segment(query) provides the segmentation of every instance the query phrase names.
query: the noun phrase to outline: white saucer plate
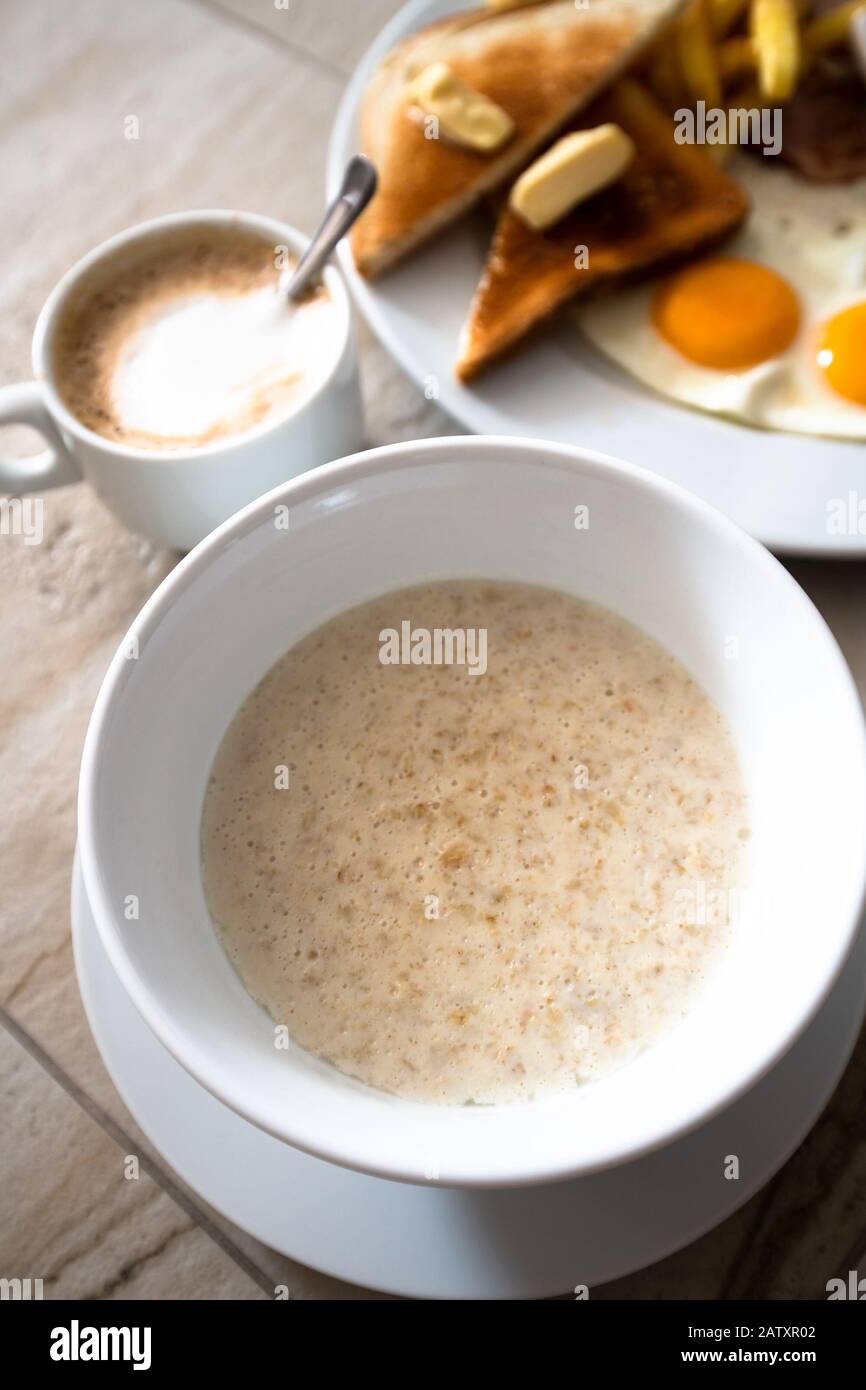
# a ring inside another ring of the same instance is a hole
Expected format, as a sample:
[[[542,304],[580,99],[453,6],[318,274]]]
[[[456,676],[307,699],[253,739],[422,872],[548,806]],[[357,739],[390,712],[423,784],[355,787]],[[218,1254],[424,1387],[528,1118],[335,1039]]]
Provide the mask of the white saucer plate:
[[[227,1219],[275,1250],[330,1275],[383,1292],[433,1299],[528,1299],[565,1293],[579,1284],[598,1285],[651,1264],[696,1239],[731,1214],[769,1180],[801,1142],[824,1108],[851,1055],[866,1005],[866,928],[861,930],[850,959],[817,1018],[776,1068],[731,1108],[671,1147],[613,1170],[545,1187],[488,1191],[419,1187],[367,1177],[304,1155],[250,1125],[204,1090],[161,1046],[135,1010],[108,961],[93,920],[76,859],[72,895],[72,927],[79,983],[90,1025],[113,1082],[141,1129],[178,1175]],[[725,1179],[724,1166],[728,1155],[739,1157],[740,1179]]]
[[[459,333],[483,266],[490,233],[485,219],[465,219],[378,281],[370,283],[357,274],[347,242],[342,243],[338,254],[358,308],[388,351],[413,379],[469,432],[540,438],[604,452],[651,469],[706,499],[777,553],[866,557],[866,533],[831,534],[828,528],[828,503],[849,504],[849,495],[866,492],[866,447],[861,444],[753,429],[681,407],[649,392],[583,342],[574,324],[565,316],[470,388],[459,384],[452,373]],[[347,161],[358,149],[358,111],[365,86],[384,54],[406,34],[478,0],[410,0],[382,31],[355,70],[334,122],[327,165],[329,197],[335,194]]]

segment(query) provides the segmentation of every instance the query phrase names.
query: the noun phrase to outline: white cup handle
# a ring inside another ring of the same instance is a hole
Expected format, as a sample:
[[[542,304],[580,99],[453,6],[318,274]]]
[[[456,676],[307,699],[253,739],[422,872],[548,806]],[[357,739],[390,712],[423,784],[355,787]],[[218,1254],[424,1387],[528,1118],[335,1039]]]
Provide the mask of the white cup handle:
[[[33,457],[18,459],[0,458],[0,491],[18,494],[65,485],[77,481],[81,476],[80,470],[64,444],[44,401],[42,389],[36,381],[3,387],[0,391],[0,424],[23,424],[33,427],[43,438],[49,447]]]

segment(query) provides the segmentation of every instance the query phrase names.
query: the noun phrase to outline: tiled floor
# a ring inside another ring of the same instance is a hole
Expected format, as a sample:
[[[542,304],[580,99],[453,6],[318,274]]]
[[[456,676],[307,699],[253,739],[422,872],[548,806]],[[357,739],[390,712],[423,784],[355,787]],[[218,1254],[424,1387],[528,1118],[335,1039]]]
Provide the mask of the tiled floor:
[[[0,1276],[44,1278],[46,1298],[263,1298],[285,1283],[293,1298],[364,1297],[360,1291],[295,1266],[238,1231],[185,1190],[150,1149],[113,1089],[90,1036],[75,983],[69,934],[68,891],[75,832],[75,785],[83,731],[106,663],[130,618],[173,561],[125,533],[82,486],[47,494],[44,544],[27,547],[21,537],[0,537],[0,619],[3,818],[0,825],[3,901],[0,965],[0,1202]],[[84,0],[60,9],[49,0],[1,1],[5,56],[0,121],[6,211],[0,233],[3,380],[15,381],[29,374],[29,339],[36,312],[55,279],[84,249],[131,222],[171,209],[222,205],[272,212],[310,231],[321,208],[324,155],[330,123],[347,73],[396,4],[382,0]],[[597,1297],[820,1297],[827,1277],[848,1265],[866,1228],[866,1125],[861,1114],[866,1049],[862,1046],[824,1120],[779,1177],[722,1228],[652,1269],[596,1292]],[[456,431],[362,331],[362,364],[370,443]],[[793,568],[835,628],[861,686],[866,688],[866,567],[802,564]],[[25,432],[11,431],[3,447],[29,447]],[[138,116],[139,138],[125,139],[127,116]],[[128,1176],[129,1156],[139,1158],[138,1176]]]

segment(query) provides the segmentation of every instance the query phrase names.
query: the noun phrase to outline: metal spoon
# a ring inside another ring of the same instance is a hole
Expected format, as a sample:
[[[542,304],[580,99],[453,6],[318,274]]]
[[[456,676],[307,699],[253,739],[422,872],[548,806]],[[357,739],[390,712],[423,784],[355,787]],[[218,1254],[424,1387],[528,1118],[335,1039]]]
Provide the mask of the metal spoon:
[[[368,158],[357,154],[349,162],[338,195],[329,206],[306,251],[295,268],[284,271],[279,284],[280,291],[293,301],[302,298],[310,284],[319,274],[338,241],[344,236],[367,205],[376,190],[378,179],[376,168]]]

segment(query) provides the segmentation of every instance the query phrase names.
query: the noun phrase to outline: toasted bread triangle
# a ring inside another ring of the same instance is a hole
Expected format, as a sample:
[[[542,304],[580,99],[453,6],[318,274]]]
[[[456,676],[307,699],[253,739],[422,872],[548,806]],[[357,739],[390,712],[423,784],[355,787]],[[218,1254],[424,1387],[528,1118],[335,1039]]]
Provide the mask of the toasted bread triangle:
[[[750,208],[746,192],[701,149],[676,143],[671,118],[642,87],[631,80],[621,80],[582,113],[574,125],[588,127],[614,121],[632,138],[638,153],[620,180],[579,206],[547,231],[532,231],[505,203],[499,214],[487,262],[462,333],[456,372],[461,380],[470,380],[565,302],[636,275],[668,266],[722,241],[740,226]]]
[[[386,57],[367,88],[361,108],[361,149],[377,164],[380,189],[352,232],[355,261],[365,277],[377,275],[451,222],[490,191],[521,169],[541,145],[633,60],[684,0],[594,0],[583,9],[572,0],[550,0],[503,12],[486,9],[460,12],[407,38]],[[440,138],[431,139],[412,102],[411,83],[419,72],[433,62],[446,62],[459,78],[500,105],[514,120],[516,131],[501,151],[488,156]]]

